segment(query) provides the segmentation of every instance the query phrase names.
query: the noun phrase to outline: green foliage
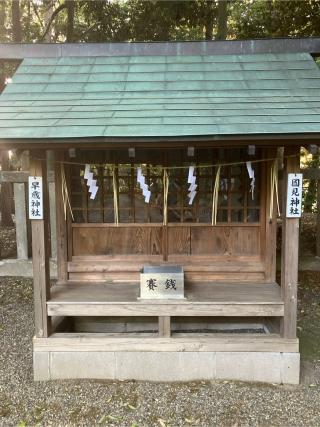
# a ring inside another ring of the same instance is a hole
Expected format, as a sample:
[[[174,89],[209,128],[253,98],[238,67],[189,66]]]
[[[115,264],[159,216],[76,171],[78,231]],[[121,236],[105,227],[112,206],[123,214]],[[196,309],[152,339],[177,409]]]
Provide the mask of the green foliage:
[[[197,40],[220,38],[238,39],[272,37],[296,37],[319,36],[320,30],[320,0],[207,0],[172,1],[164,0],[26,0],[14,0],[19,7],[13,14],[12,0],[2,0],[0,4],[0,42],[8,42],[19,39],[21,30],[22,42],[50,41],[55,42],[73,41],[77,42],[132,41]],[[227,34],[224,33],[227,26]]]

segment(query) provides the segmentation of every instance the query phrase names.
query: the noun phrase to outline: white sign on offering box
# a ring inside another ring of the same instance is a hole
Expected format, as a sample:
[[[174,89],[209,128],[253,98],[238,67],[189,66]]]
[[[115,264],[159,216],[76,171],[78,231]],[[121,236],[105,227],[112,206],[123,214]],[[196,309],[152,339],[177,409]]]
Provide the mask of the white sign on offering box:
[[[28,178],[29,210],[29,219],[43,219],[43,192],[42,177],[33,176]]]
[[[298,174],[290,173],[288,174],[287,195],[287,200],[286,217],[293,218],[297,218],[301,217],[302,203],[302,185],[303,175],[299,173]]]

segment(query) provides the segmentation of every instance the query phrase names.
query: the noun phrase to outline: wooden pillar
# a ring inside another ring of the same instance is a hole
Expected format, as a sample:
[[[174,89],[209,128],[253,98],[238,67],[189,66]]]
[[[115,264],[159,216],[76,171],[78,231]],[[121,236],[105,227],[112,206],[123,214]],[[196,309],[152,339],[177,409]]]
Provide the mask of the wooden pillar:
[[[50,319],[47,315],[47,310],[46,303],[50,296],[50,284],[49,261],[49,225],[48,218],[49,214],[48,193],[45,154],[44,150],[31,152],[30,167],[30,175],[42,176],[43,184],[43,219],[37,219],[31,220],[32,240],[33,273],[34,293],[35,319],[35,333],[37,337],[48,337],[50,333]]]
[[[17,254],[17,259],[28,259],[28,248],[27,225],[26,200],[25,193],[25,183],[14,183],[14,194],[15,214],[16,232]]]
[[[300,151],[300,146],[285,150],[285,156],[297,154],[293,157],[285,158],[285,163],[283,181],[284,186],[283,191],[282,216],[282,243],[281,266],[281,291],[284,304],[284,317],[281,326],[281,332],[283,337],[288,338],[296,338],[297,314],[297,291],[298,269],[299,235],[299,218],[286,218],[286,211],[287,187],[288,173],[300,173],[300,158],[298,155]]]
[[[159,324],[159,337],[170,337],[171,335],[171,320],[170,316],[159,316],[158,320]]]
[[[316,256],[319,257],[320,257],[320,179],[318,179],[317,182],[317,209],[316,228]]]
[[[56,236],[57,264],[57,268],[58,282],[66,282],[68,279],[68,272],[67,268],[68,258],[68,252],[67,225],[66,221],[64,217],[64,209],[61,190],[62,186],[61,169],[61,164],[58,162],[56,162],[55,167],[55,189],[56,211]],[[64,153],[56,153],[56,160],[63,160],[64,156]]]
[[[51,258],[57,258],[56,239],[56,206],[55,183],[55,152],[51,150],[47,150],[47,169],[48,183],[49,197],[50,219],[50,231],[51,253]]]

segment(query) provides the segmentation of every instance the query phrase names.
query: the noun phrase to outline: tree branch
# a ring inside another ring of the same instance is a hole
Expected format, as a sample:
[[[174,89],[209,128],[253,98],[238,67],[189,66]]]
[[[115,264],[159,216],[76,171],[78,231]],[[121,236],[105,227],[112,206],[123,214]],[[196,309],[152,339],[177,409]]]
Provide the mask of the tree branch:
[[[48,32],[50,28],[52,23],[56,17],[61,11],[67,7],[66,3],[62,3],[57,9],[55,9],[50,18],[44,31],[44,32],[40,38],[40,41],[43,41]]]

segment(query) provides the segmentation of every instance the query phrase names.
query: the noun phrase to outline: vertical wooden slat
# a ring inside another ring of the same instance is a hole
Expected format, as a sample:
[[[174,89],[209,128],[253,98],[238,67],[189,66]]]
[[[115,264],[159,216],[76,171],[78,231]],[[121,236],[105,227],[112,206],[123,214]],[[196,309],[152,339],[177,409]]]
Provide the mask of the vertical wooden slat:
[[[67,227],[66,222],[64,216],[64,210],[61,190],[62,186],[61,179],[61,164],[57,162],[55,166],[55,176],[56,204],[56,235],[57,241],[56,245],[57,251],[57,271],[58,281],[64,282],[68,279],[67,262]],[[57,160],[63,160],[63,153],[57,153]]]
[[[51,150],[47,150],[47,167],[48,181],[49,197],[50,219],[50,230],[51,252],[51,257],[55,259],[57,255],[56,242],[56,222],[55,189],[55,152]]]
[[[271,199],[271,174],[272,160],[263,165],[262,166],[262,171],[261,175],[264,182],[261,184],[261,193],[264,200],[261,206],[261,225],[265,217],[265,223],[262,230],[261,245],[265,262],[265,268],[266,280],[272,282],[276,281],[276,241],[277,219],[277,205],[276,196],[274,193],[273,210],[272,217],[270,220],[269,210]],[[272,148],[264,151],[263,154],[266,158],[276,158],[276,149]]]
[[[32,175],[42,176],[43,182],[43,220],[31,220],[32,238],[33,275],[34,293],[35,319],[35,333],[37,337],[48,337],[50,333],[50,319],[47,315],[47,310],[46,303],[50,296],[50,284],[49,261],[49,223],[48,219],[49,211],[48,194],[47,177],[45,155],[44,151],[32,152],[32,157],[30,163],[30,170]]]
[[[159,337],[170,337],[171,335],[171,320],[170,316],[160,316],[158,317],[159,327]]]
[[[293,149],[285,150],[285,156],[297,154],[295,157],[289,157],[285,159],[284,179],[283,180],[284,185],[283,192],[284,193],[282,211],[283,220],[282,225],[282,246],[281,269],[281,287],[282,297],[284,301],[284,316],[281,325],[281,331],[284,338],[296,338],[297,297],[298,263],[299,233],[299,218],[286,218],[286,208],[287,186],[288,173],[299,173],[300,167],[299,148],[294,147]]]
[[[25,189],[25,183],[14,183],[14,195],[15,213],[16,231],[17,253],[17,259],[28,259],[28,249],[27,226],[26,206]]]

